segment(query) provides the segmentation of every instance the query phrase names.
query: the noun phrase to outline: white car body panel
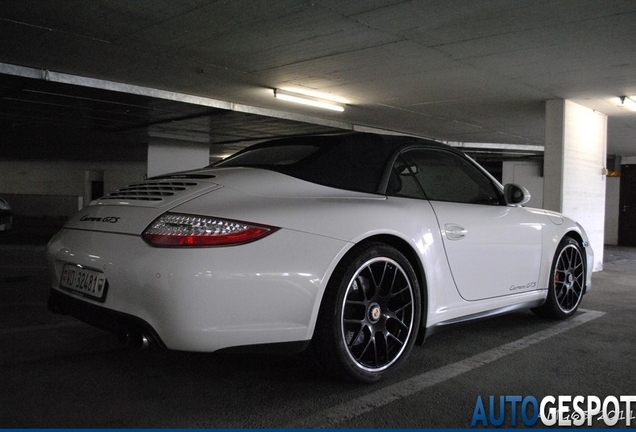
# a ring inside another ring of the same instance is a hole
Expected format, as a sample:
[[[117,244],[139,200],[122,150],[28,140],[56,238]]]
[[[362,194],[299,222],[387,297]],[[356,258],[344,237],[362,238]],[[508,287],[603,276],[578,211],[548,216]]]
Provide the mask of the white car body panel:
[[[192,351],[210,351],[239,346],[304,341],[312,339],[324,290],[338,263],[356,244],[372,238],[391,239],[414,252],[425,279],[425,327],[430,328],[520,307],[538,306],[546,299],[552,259],[563,234],[575,232],[586,246],[588,239],[580,226],[556,213],[520,207],[449,203],[349,191],[314,184],[272,171],[249,168],[202,169],[188,174],[197,176],[186,189],[155,201],[131,200],[124,196],[97,200],[74,216],[47,246],[53,290],[85,302],[143,320],[153,328],[168,348]],[[140,237],[150,222],[167,212],[211,216],[278,227],[278,231],[253,243],[227,247],[168,248],[151,246]],[[109,283],[104,303],[59,289],[63,266],[68,263],[104,272]],[[587,290],[591,285],[591,268],[586,272]],[[585,247],[589,263],[593,251]]]
[[[446,253],[452,269],[455,282],[463,298],[470,301],[515,294],[521,291],[530,291],[538,288],[546,290],[547,286],[539,285],[540,268],[532,265],[519,265],[523,263],[541,263],[543,227],[551,222],[546,218],[529,215],[527,209],[520,207],[508,207],[438,202],[432,202],[443,236]],[[474,281],[480,281],[479,286]]]

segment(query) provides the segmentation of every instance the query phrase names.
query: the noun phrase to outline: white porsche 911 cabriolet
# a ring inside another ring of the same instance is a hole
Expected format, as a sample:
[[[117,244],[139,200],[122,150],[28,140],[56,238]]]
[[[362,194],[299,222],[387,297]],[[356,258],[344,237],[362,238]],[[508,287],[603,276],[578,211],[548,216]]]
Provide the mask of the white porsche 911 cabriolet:
[[[414,345],[422,343],[427,334],[445,325],[525,308],[553,318],[565,318],[575,313],[585,292],[591,288],[592,252],[582,226],[558,213],[521,206],[530,198],[526,190],[514,184],[503,187],[473,160],[445,145],[415,138],[350,133],[341,135],[288,138],[259,143],[207,168],[146,179],[96,200],[73,217],[49,243],[48,256],[53,282],[49,304],[52,311],[65,313],[138,342],[176,350],[211,351],[226,349],[307,349],[327,371],[360,381],[373,382],[402,363]]]

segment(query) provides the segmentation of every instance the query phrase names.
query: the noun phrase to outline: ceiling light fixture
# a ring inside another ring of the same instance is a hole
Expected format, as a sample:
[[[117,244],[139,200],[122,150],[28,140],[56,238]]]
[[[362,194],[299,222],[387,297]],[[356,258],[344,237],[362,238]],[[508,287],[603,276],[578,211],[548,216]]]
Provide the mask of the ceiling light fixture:
[[[622,96],[619,98],[620,102],[620,106],[629,109],[633,111],[636,111],[636,96],[632,97],[626,96]]]
[[[274,97],[278,99],[301,104],[317,107],[334,111],[343,112],[344,108],[343,104],[302,94],[290,92],[285,90],[278,89],[274,89]]]

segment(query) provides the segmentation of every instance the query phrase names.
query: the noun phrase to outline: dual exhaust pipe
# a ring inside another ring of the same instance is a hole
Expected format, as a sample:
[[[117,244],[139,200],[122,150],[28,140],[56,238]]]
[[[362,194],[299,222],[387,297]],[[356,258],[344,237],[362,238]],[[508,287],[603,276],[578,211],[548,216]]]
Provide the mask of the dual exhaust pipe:
[[[132,349],[146,349],[156,347],[163,347],[162,342],[154,332],[150,326],[145,326],[143,322],[138,322],[117,312],[109,311],[87,303],[55,293],[50,296],[48,303],[48,307],[51,312],[64,315],[70,315],[86,323],[115,334],[123,345]]]
[[[118,338],[123,345],[129,348],[134,349],[147,349],[151,348],[155,345],[152,338],[142,332],[133,329],[125,328],[117,332]]]

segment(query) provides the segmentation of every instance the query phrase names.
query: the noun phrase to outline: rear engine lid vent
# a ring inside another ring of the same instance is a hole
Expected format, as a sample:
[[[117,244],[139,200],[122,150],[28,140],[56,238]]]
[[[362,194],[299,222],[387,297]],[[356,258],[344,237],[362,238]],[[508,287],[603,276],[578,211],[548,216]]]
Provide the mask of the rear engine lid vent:
[[[152,201],[156,202],[164,200],[198,185],[198,182],[184,181],[148,181],[146,182],[133,184],[125,187],[115,192],[109,194],[101,198],[100,201],[113,200],[144,201]]]

